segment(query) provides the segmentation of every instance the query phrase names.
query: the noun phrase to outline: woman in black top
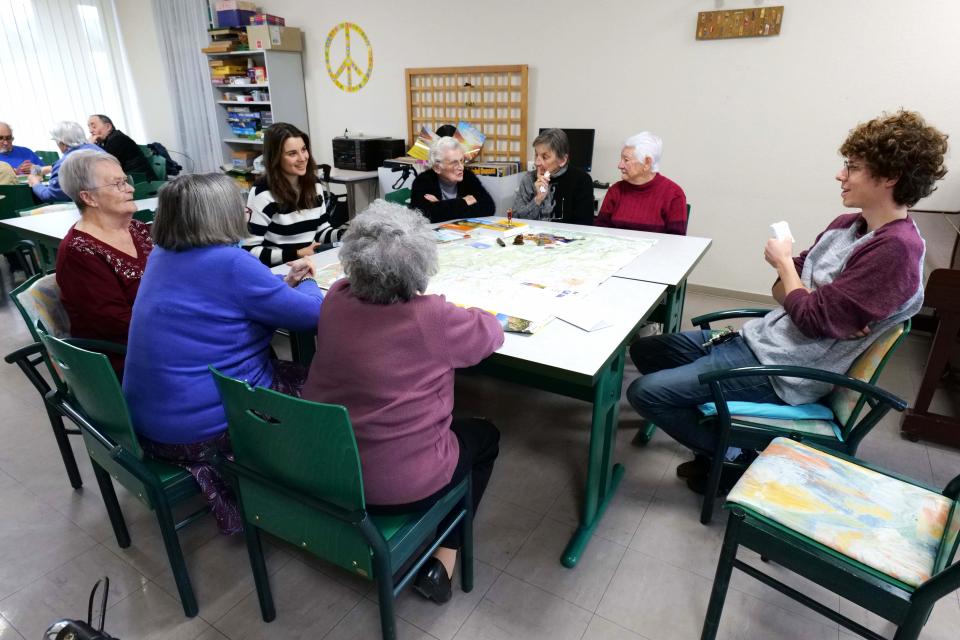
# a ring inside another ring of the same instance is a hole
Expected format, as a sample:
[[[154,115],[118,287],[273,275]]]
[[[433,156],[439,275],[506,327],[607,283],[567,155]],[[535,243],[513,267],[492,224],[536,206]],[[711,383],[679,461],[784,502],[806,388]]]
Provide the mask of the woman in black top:
[[[586,172],[569,165],[569,141],[563,129],[546,129],[535,139],[533,144],[536,155],[535,162],[536,170],[523,174],[515,197],[513,212],[516,217],[543,220],[555,220],[559,222],[589,225],[593,225],[594,200],[592,180]]]
[[[104,114],[94,114],[88,118],[88,126],[91,136],[90,141],[103,149],[118,159],[124,172],[129,175],[133,172],[145,173],[149,179],[154,179],[154,172],[148,161],[135,141],[114,127],[112,120]],[[163,176],[156,179],[164,179],[167,177]]]
[[[495,205],[491,197],[474,174],[464,166],[464,152],[458,141],[450,137],[442,137],[434,143],[430,153],[432,168],[420,174],[413,182],[410,207],[418,210],[433,222],[440,222],[461,218],[489,216],[494,215]]]

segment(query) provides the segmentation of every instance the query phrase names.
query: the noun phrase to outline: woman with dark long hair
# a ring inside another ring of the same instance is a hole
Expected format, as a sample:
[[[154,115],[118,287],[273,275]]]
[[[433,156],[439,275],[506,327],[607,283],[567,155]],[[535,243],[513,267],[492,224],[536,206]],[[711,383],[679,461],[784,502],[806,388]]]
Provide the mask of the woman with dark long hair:
[[[249,194],[247,202],[249,237],[241,244],[265,265],[274,266],[314,254],[322,245],[337,241],[347,228],[346,224],[335,228],[325,205],[322,187],[316,176],[317,168],[311,153],[309,137],[292,124],[282,122],[271,125],[265,134],[263,156],[265,172],[255,183]]]

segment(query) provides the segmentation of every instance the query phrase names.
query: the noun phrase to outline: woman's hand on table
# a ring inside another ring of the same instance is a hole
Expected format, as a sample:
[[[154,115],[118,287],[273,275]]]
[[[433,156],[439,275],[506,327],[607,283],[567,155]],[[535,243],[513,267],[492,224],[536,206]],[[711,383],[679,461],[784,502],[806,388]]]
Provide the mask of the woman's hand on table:
[[[317,248],[321,246],[321,243],[313,241],[310,245],[297,250],[297,255],[302,258],[308,257],[315,254],[317,252]]]
[[[316,267],[310,258],[300,258],[285,264],[290,267],[290,271],[284,276],[284,280],[290,287],[296,287],[304,278],[316,276]]]

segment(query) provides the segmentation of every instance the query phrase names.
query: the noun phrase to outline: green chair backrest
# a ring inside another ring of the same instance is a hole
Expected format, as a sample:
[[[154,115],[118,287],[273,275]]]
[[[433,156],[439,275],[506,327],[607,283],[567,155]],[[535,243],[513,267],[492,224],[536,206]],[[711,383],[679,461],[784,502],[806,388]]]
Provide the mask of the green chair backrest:
[[[157,180],[165,181],[167,179],[166,160],[163,156],[155,154],[148,158],[151,166],[154,171]]]
[[[146,224],[151,224],[154,220],[155,216],[155,212],[148,209],[140,210],[134,213],[133,218],[137,220]]]
[[[252,388],[245,382],[230,378],[211,368],[223,402],[236,463],[291,490],[323,503],[348,511],[357,511],[365,508],[360,461],[356,442],[346,409],[341,406],[310,402],[261,387]],[[342,520],[302,504],[284,493],[242,476],[239,480],[240,498],[246,519],[255,521],[258,527],[364,577],[373,576],[370,549],[356,527]]]
[[[145,158],[150,159],[154,155],[152,150],[146,145],[138,145],[141,151]]]
[[[385,194],[384,199],[389,202],[404,205],[408,204],[412,192],[410,188],[404,188]]]
[[[41,159],[45,165],[52,165],[60,158],[60,154],[56,151],[34,151]]]
[[[17,217],[17,211],[23,208],[33,206],[36,202],[33,197],[32,190],[28,185],[22,184],[15,185],[0,185],[0,194],[5,197],[0,200],[0,219],[4,219]]]
[[[0,207],[0,220],[18,217],[18,209],[31,206],[35,203],[31,188],[27,185],[0,185]],[[20,239],[17,233],[11,229],[5,228],[0,228],[0,253],[7,253],[13,251]]]
[[[885,365],[894,351],[909,332],[911,324],[909,319],[893,327],[869,346],[853,363],[846,372],[847,376],[875,385]],[[845,436],[855,424],[866,401],[865,397],[850,388],[838,388],[829,395],[826,403],[833,411],[836,420],[841,426]]]
[[[167,183],[164,179],[156,181],[142,182],[134,185],[134,199],[141,199],[156,196],[161,187]]]
[[[103,354],[82,349],[40,330],[39,334],[53,365],[58,371],[84,414],[100,433],[139,459],[143,459],[143,452],[135,434],[125,399],[116,375],[107,357]],[[105,466],[109,471],[111,466]]]

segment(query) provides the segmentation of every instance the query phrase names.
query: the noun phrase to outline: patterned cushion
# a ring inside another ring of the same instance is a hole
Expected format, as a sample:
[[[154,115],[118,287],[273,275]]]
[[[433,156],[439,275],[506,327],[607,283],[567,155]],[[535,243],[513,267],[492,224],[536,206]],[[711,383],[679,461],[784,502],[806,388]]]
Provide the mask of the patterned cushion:
[[[60,301],[60,291],[54,274],[49,274],[39,279],[31,286],[17,295],[17,301],[27,316],[28,325],[34,334],[37,322],[41,323],[47,333],[58,338],[64,338],[69,337],[70,328],[69,319]]]
[[[903,583],[916,587],[931,577],[952,502],[944,496],[868,469],[786,438],[776,438],[756,459],[728,496],[728,501],[742,505],[794,531]]]
[[[846,372],[847,376],[869,383],[879,367],[882,360],[893,347],[904,331],[905,327],[904,323],[900,323],[873,342],[854,362]],[[850,389],[838,387],[828,398],[828,404],[832,408],[837,421],[842,425],[846,425],[851,416],[856,405],[861,397],[860,393]]]
[[[843,440],[838,425],[831,420],[800,420],[761,418],[744,415],[731,415],[731,422],[736,425],[770,427],[788,432],[833,437],[841,441]]]

